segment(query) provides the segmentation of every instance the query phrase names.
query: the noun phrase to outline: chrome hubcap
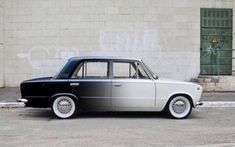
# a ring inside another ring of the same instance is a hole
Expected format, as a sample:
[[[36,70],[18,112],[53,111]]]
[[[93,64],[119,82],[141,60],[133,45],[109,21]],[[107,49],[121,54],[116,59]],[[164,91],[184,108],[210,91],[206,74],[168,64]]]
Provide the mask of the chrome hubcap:
[[[65,114],[71,111],[72,107],[72,105],[70,101],[66,99],[63,99],[59,101],[57,105],[58,111],[61,113]]]
[[[182,100],[178,100],[174,102],[172,106],[172,107],[174,111],[175,112],[179,114],[184,112],[186,108],[186,105],[184,101]]]

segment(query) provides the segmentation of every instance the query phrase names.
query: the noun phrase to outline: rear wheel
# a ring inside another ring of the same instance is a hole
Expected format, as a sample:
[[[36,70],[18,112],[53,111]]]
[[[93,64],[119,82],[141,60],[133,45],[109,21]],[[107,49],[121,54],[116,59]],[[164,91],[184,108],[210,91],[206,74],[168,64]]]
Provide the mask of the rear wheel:
[[[178,95],[180,96],[176,96],[171,99],[168,103],[166,107],[166,110],[169,116],[173,118],[180,119],[187,118],[185,117],[189,116],[192,110],[192,105],[189,99],[185,96]]]
[[[77,106],[75,102],[71,97],[67,96],[58,96],[60,97],[56,97],[53,101],[52,106],[52,110],[57,117],[60,118],[64,119],[74,117],[72,116],[76,115],[77,111]]]

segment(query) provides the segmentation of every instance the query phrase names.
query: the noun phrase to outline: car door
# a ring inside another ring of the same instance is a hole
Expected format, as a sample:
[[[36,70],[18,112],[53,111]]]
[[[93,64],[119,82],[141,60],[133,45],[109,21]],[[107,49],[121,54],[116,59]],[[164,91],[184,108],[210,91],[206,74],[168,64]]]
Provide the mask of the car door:
[[[154,82],[146,73],[139,62],[116,61],[113,61],[112,64],[112,87],[111,92],[112,90],[112,96],[111,100],[113,108],[114,107],[121,107],[128,110],[128,108],[133,108],[129,110],[131,110],[135,107],[138,111],[141,108],[154,107],[155,105],[155,84]]]
[[[72,87],[74,93],[78,96],[79,100],[79,106],[84,110],[91,110],[108,109],[111,105],[111,80],[109,74],[109,63],[108,61],[96,60],[91,60],[87,61],[84,61],[80,63],[69,81],[70,83],[70,87]]]

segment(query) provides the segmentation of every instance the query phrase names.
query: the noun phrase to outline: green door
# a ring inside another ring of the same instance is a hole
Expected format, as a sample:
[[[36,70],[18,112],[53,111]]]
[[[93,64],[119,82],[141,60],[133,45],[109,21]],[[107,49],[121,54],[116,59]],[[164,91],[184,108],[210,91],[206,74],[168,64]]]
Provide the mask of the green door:
[[[200,54],[201,58],[201,71],[200,75],[231,75],[232,73],[232,9],[220,9],[202,8],[201,11],[201,50]]]

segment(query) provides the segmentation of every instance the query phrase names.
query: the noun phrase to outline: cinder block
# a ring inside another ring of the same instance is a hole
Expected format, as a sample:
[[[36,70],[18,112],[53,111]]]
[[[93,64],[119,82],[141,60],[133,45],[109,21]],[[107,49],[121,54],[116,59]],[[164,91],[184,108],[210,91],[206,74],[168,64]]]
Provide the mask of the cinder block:
[[[216,83],[215,90],[218,91],[231,91],[232,90],[231,87],[231,83]]]
[[[182,8],[189,7],[200,7],[200,0],[191,1],[185,0],[179,0],[181,1],[176,0],[172,0],[171,2],[173,7],[184,7]]]
[[[215,84],[213,83],[206,83],[201,86],[203,86],[203,90],[206,91],[214,91],[215,89]]]
[[[117,7],[106,7],[105,10],[105,14],[117,14],[119,10],[119,8]]]
[[[55,1],[49,0],[53,2],[52,3],[54,2],[53,7],[62,8],[66,8],[64,7],[69,8],[70,6],[70,0],[57,0]]]
[[[3,46],[4,45],[0,44],[0,87],[3,87],[4,85],[4,64],[3,51]],[[1,30],[0,32],[1,34]]]
[[[60,14],[61,10],[61,8],[49,8],[51,9],[46,9],[47,11],[45,12],[49,15],[55,15]]]
[[[108,4],[108,6],[111,5],[115,6],[116,7],[122,7],[129,6],[129,1],[127,0],[119,0],[117,1],[109,0],[105,2],[107,7]],[[108,2],[109,1],[111,2]],[[112,4],[112,2],[113,2],[113,3]]]
[[[135,12],[134,9],[136,8],[130,7],[124,6],[126,7],[118,7],[118,13],[122,15],[129,15]]]
[[[71,0],[71,7],[84,7],[85,5],[85,0]]]
[[[231,78],[228,76],[220,76],[219,79],[219,83],[230,83]]]
[[[9,8],[4,10],[4,15],[8,16],[17,15],[18,11],[18,9],[15,9]],[[0,9],[1,9],[1,8],[0,7]],[[1,12],[1,14],[2,14],[2,13]]]

